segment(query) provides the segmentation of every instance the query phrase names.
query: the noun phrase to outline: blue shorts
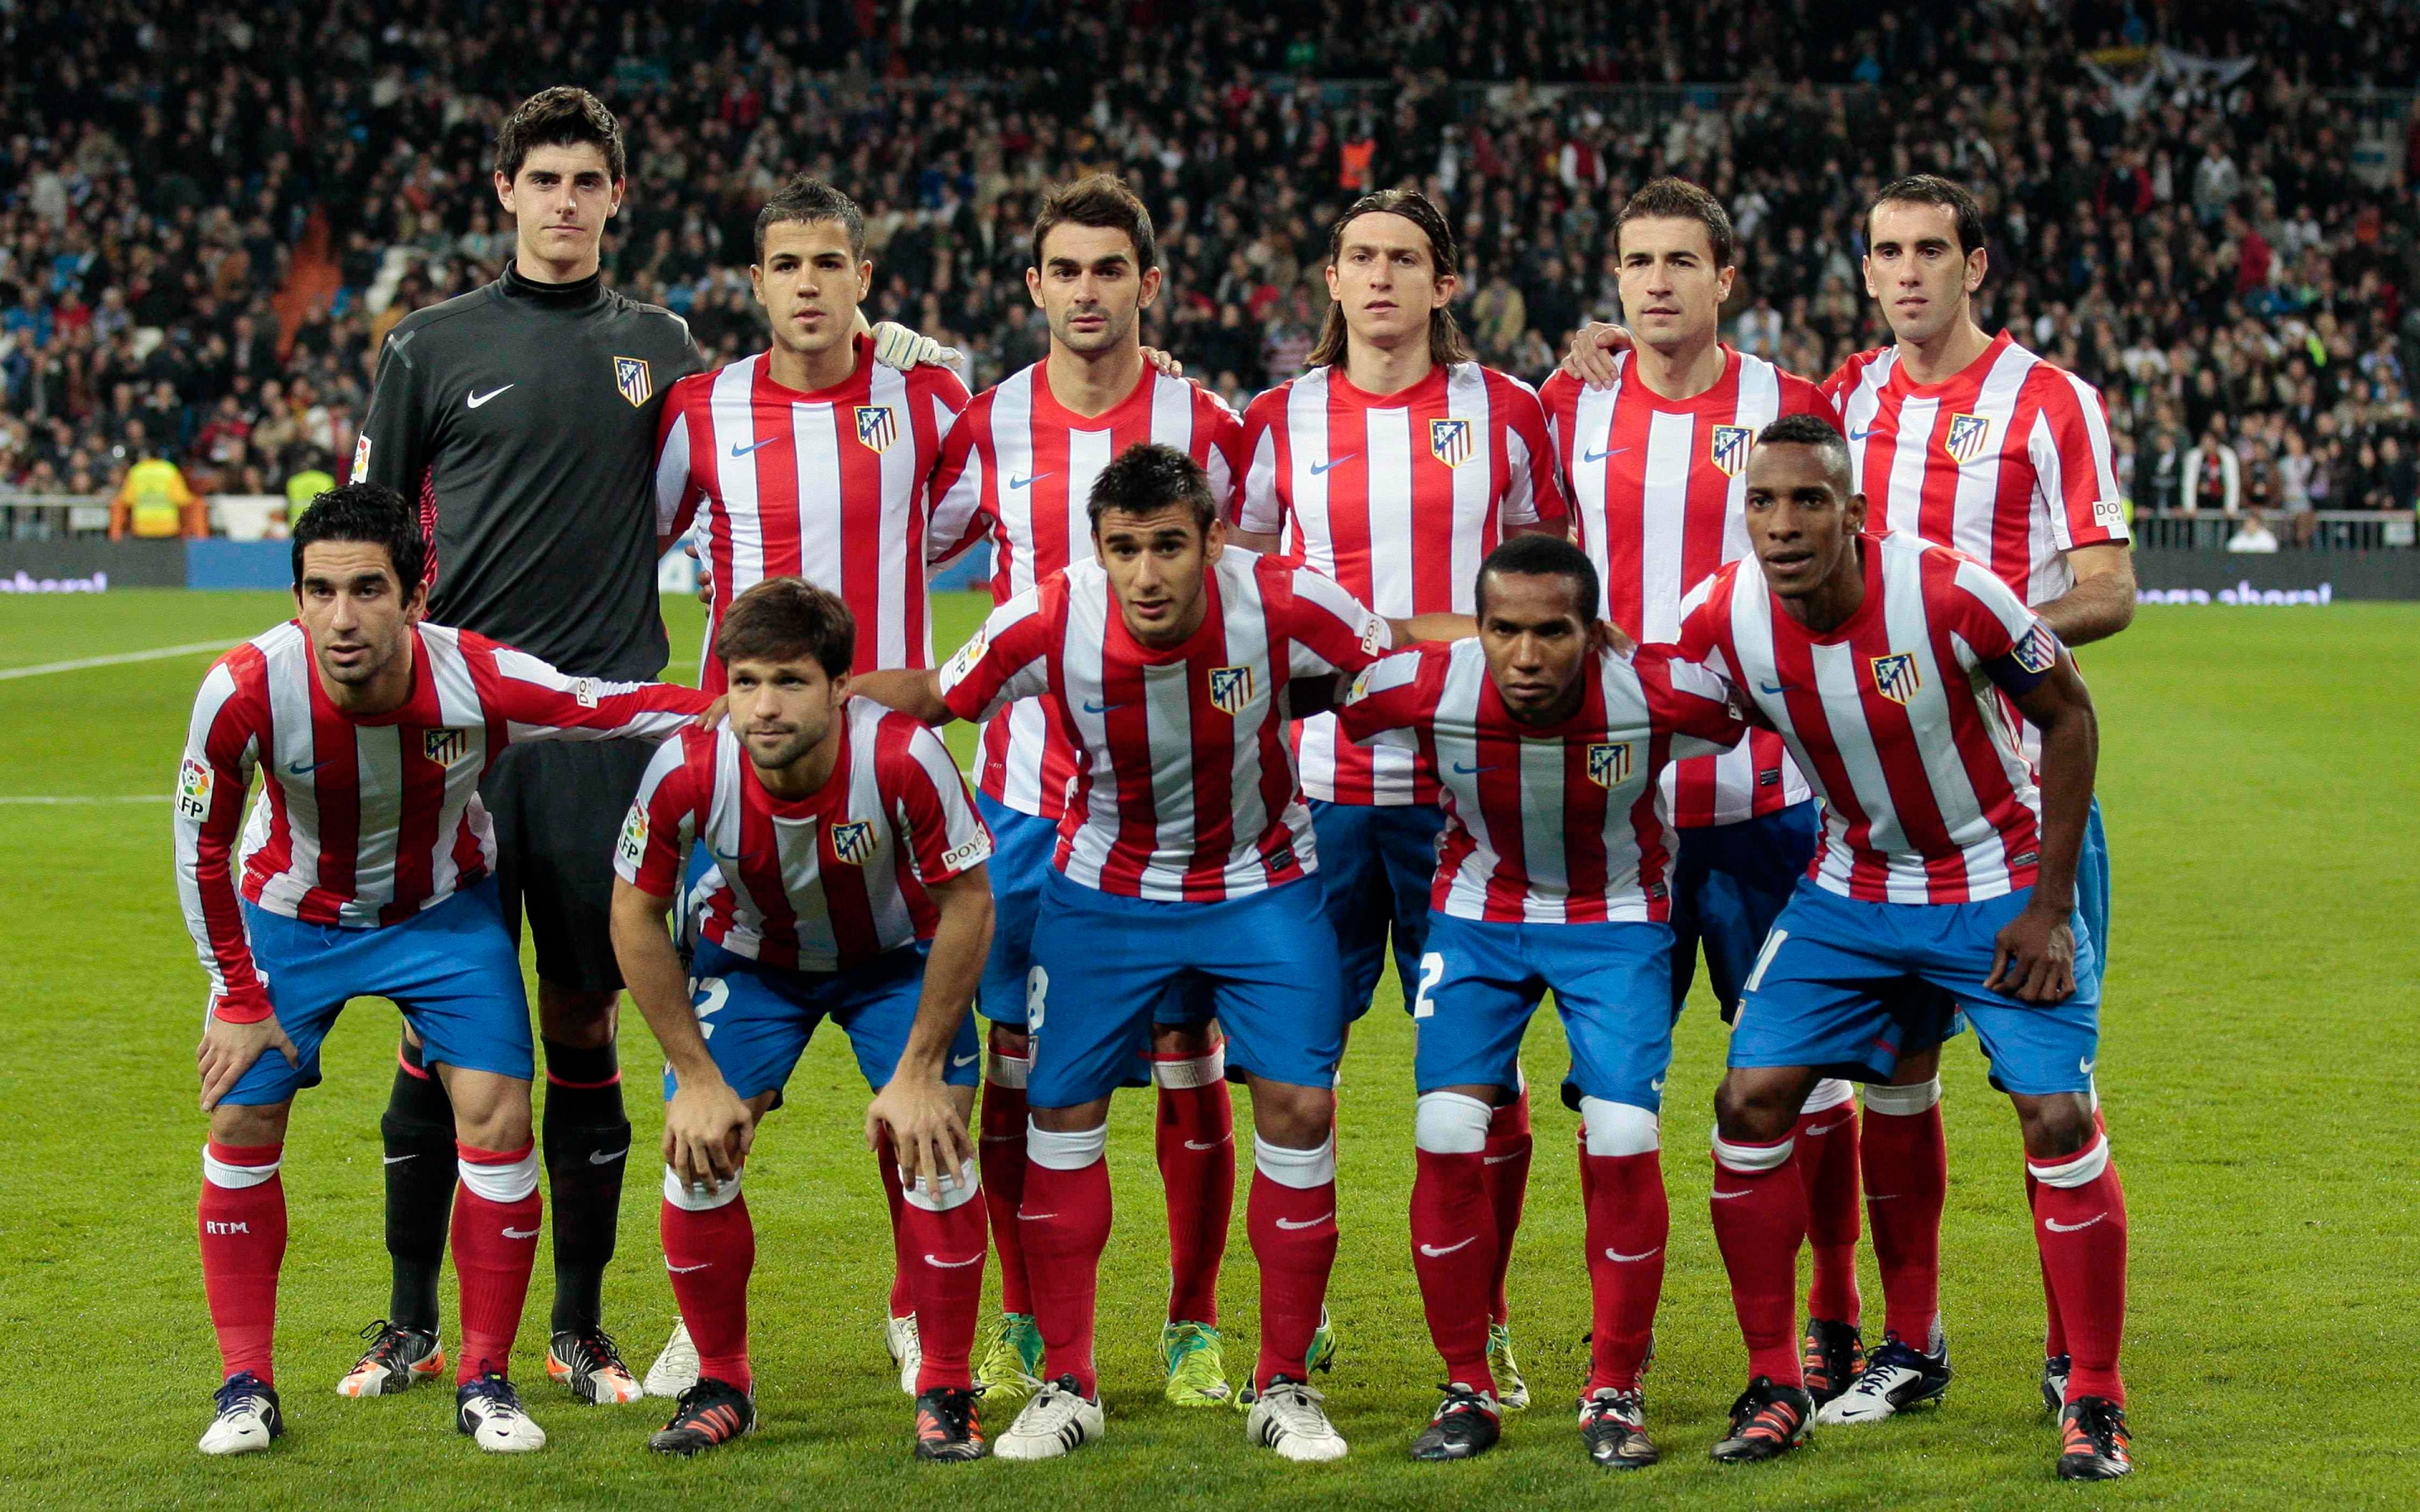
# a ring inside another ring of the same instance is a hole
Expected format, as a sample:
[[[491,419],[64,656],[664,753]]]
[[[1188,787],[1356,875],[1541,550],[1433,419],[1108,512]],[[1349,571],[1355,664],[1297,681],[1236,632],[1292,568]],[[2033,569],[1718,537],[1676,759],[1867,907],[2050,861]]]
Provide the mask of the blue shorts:
[[[994,899],[994,931],[978,997],[978,1008],[986,1021],[1020,1030],[1026,1026],[1027,978],[1032,964],[1032,941],[1046,878],[1052,873],[1057,836],[1056,822],[1018,810],[978,792],[974,800],[979,813],[993,836],[994,849],[986,866]]]
[[[708,1050],[728,1087],[742,1100],[783,1088],[819,1023],[830,1017],[845,1031],[869,1088],[878,1091],[892,1077],[908,1041],[922,993],[927,946],[902,946],[845,972],[808,972],[768,967],[706,940],[699,942],[691,964],[692,1005]],[[943,1073],[946,1084],[971,1087],[978,1081],[980,1051],[970,1013],[963,1013]],[[667,1067],[663,1093],[668,1102],[675,1088],[675,1078]]]
[[[1447,820],[1437,805],[1364,805],[1309,800],[1319,860],[1318,879],[1328,921],[1336,936],[1343,1002],[1351,1021],[1366,1014],[1384,967],[1390,930],[1399,988],[1407,1011],[1413,1000],[1427,930],[1439,839]]]
[[[1700,945],[1706,960],[1708,979],[1727,1024],[1735,1016],[1740,991],[1762,941],[1811,863],[1819,837],[1818,805],[1811,799],[1768,814],[1731,824],[1675,830],[1676,855],[1671,872],[1672,1010],[1677,1016],[1692,985]]]
[[[2071,920],[2076,935],[2076,992],[2061,1004],[2028,1004],[1983,987],[1993,965],[1994,936],[2025,907],[2031,888],[1980,903],[1951,904],[1879,903],[1847,899],[1803,881],[1778,919],[1745,985],[1728,1056],[1730,1067],[1810,1067],[1829,1075],[1886,1082],[1900,1056],[1947,1037],[1941,1020],[1944,994],[1975,1029],[1991,1064],[1993,1082],[2009,1091],[2030,1095],[2087,1091],[2097,1053],[2100,970],[2095,945],[2080,912]]]
[[[518,952],[502,916],[499,883],[491,877],[401,922],[376,928],[345,928],[303,922],[244,902],[240,904],[248,940],[278,1022],[299,1052],[299,1066],[272,1049],[257,1060],[221,1101],[242,1106],[276,1105],[321,1081],[318,1049],[349,997],[382,996],[395,1002],[423,1044],[426,1062],[531,1080],[535,1070],[533,1032]]]
[[[1477,921],[1439,913],[1431,915],[1412,1011],[1418,1030],[1414,1077],[1419,1093],[1465,1085],[1512,1088],[1518,1084],[1518,1050],[1530,1018],[1545,993],[1552,990],[1573,1058],[1567,1084],[1576,1094],[1658,1111],[1671,1057],[1674,1017],[1668,996],[1673,933],[1666,924],[1632,921],[1567,924]]]
[[[1318,967],[1334,957],[1334,942],[1310,878],[1218,902],[1152,901],[1115,896],[1071,881],[1054,870],[1046,881],[1043,905],[1033,932],[1028,1027],[1033,1045],[1027,1102],[1036,1108],[1072,1108],[1109,1094],[1148,1049],[1151,1026],[1169,1006],[1218,1021],[1225,1033],[1229,1067],[1277,1083],[1330,1088],[1342,1055],[1345,1021],[1333,973]]]
[[[2098,795],[2093,798],[2079,856],[2075,885],[2078,909],[2091,933],[2104,976],[2108,961],[2111,884],[2108,852]]]

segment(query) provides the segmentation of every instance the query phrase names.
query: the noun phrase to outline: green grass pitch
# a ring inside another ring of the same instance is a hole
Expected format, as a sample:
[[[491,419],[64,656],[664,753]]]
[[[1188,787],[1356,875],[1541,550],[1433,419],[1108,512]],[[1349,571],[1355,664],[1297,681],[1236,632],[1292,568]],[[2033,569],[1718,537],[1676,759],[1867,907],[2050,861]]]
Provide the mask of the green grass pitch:
[[[1166,1260],[1144,1093],[1119,1100],[1110,1148],[1120,1212],[1101,1304],[1107,1442],[1059,1464],[919,1467],[878,1336],[890,1255],[858,1119],[866,1095],[837,1035],[813,1046],[751,1164],[761,1251],[753,1300],[764,1428],[752,1441],[690,1464],[656,1460],[642,1446],[663,1405],[585,1409],[543,1381],[544,1263],[518,1361],[550,1447],[528,1458],[485,1458],[452,1433],[442,1391],[349,1404],[330,1391],[385,1298],[378,1132],[396,1025],[385,1003],[356,1003],[325,1048],[326,1086],[302,1099],[285,1167],[293,1217],[277,1350],[291,1437],[269,1455],[206,1462],[193,1450],[216,1377],[193,1237],[200,1117],[192,1066],[202,989],[171,888],[165,795],[204,654],[0,682],[0,1397],[8,1407],[0,1490],[13,1505],[1025,1505],[1187,1504],[1861,1506],[2403,1505],[2420,1501],[2420,1456],[2392,1425],[2420,1344],[2420,1175],[2412,1088],[2420,1080],[2420,809],[2411,773],[2420,719],[2420,607],[2341,605],[2323,609],[2155,609],[2087,662],[2103,715],[2103,783],[2118,890],[2102,1086],[2134,1227],[2128,1369],[2141,1469],[2129,1484],[2087,1490],[2051,1479],[2055,1437],[2033,1397],[2040,1308],[2012,1118],[1964,1049],[1946,1064],[1952,1176],[1943,1289],[1959,1377],[1944,1407],[1866,1430],[1828,1430],[1782,1464],[1725,1470],[1705,1459],[1744,1365],[1706,1216],[1705,1134],[1723,1032],[1701,1002],[1683,1020],[1666,1138],[1675,1229],[1649,1409],[1665,1464],[1611,1481],[1583,1461],[1569,1414],[1588,1319],[1570,1116],[1542,1098],[1529,1214],[1513,1268],[1516,1340],[1539,1405],[1510,1420],[1503,1450],[1472,1466],[1418,1467],[1404,1453],[1438,1381],[1407,1258],[1411,1033],[1389,984],[1353,1044],[1341,1088],[1344,1247],[1331,1295],[1344,1362],[1322,1385],[1354,1454],[1339,1466],[1294,1468],[1245,1446],[1235,1413],[1171,1410],[1156,1396],[1155,1350]],[[0,670],[253,634],[288,611],[281,595],[141,593],[0,603]],[[674,1312],[657,1248],[653,1163],[634,1157],[608,1320],[643,1369]],[[1231,1366],[1249,1364],[1257,1329],[1240,1208],[1223,1291]],[[628,1012],[622,1051],[642,1156],[658,1132],[654,1047]],[[1563,1067],[1555,1026],[1542,1018],[1525,1058],[1545,1088]],[[693,664],[696,606],[668,602],[676,668]],[[938,616],[943,648],[973,625],[978,602],[952,594]]]

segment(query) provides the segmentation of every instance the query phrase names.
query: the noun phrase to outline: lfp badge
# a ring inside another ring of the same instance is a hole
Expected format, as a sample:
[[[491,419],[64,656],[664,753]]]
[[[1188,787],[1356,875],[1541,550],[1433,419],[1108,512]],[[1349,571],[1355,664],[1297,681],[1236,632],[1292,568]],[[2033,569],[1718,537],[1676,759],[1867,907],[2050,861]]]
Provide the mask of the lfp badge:
[[[1876,690],[1881,696],[1904,706],[1921,687],[1920,673],[1913,653],[1895,653],[1871,658],[1870,667]]]
[[[1619,786],[1629,778],[1633,768],[1632,742],[1609,743],[1601,742],[1590,745],[1587,754],[1587,772],[1590,779],[1601,787],[1610,790]]]
[[[869,820],[854,820],[833,825],[830,832],[833,854],[837,859],[846,864],[862,867],[873,860],[876,847],[874,823]]]
[[[613,358],[615,383],[618,391],[633,408],[643,407],[653,394],[649,364],[645,359],[617,356]]]
[[[1213,706],[1231,717],[1236,716],[1251,700],[1254,686],[1253,670],[1249,665],[1214,668],[1207,673],[1209,697]]]
[[[1944,443],[1946,453],[1962,465],[1971,462],[1984,455],[1989,443],[1991,422],[1988,417],[1968,413],[1952,414]]]
[[[1750,427],[1731,425],[1713,426],[1710,447],[1710,459],[1714,467],[1730,477],[1738,477],[1744,471],[1753,440],[1753,431]]]
[[[877,454],[885,452],[897,439],[895,409],[889,405],[867,405],[855,408],[856,436],[860,444]]]
[[[1466,418],[1431,420],[1430,424],[1432,454],[1436,459],[1450,468],[1457,468],[1471,458],[1474,452],[1471,422]]]

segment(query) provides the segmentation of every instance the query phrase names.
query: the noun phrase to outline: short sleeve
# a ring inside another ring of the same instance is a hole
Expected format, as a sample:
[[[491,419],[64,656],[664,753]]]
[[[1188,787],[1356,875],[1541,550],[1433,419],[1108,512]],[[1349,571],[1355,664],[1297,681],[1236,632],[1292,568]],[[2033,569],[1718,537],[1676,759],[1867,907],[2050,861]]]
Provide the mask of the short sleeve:
[[[699,793],[690,757],[690,740],[684,736],[665,740],[658,748],[642,779],[616,842],[613,863],[616,876],[652,897],[675,897],[679,892],[683,852],[694,833]]]
[[[1286,419],[1285,402],[1291,387],[1282,387],[1258,397],[1249,406],[1242,424],[1241,454],[1247,458],[1236,522],[1241,530],[1262,535],[1277,535],[1284,525],[1285,512],[1280,486],[1280,476],[1279,433]]]
[[[1643,688],[1653,728],[1672,737],[1671,754],[1678,759],[1732,748],[1747,733],[1748,721],[1737,692],[1721,674],[1703,664],[1680,657],[1669,645],[1648,645],[1636,652],[1632,665]]]
[[[2129,522],[2117,481],[2104,404],[2099,391],[2073,375],[2043,363],[2037,368],[2034,382],[2040,387],[2040,400],[2027,440],[2027,453],[2036,476],[2036,500],[2049,517],[2054,543],[2061,550],[2130,539]]]
[[[1506,433],[1508,476],[1502,517],[1507,528],[1539,525],[1559,526],[1570,514],[1552,453],[1545,411],[1537,393],[1525,384],[1508,380],[1511,394]]]
[[[954,717],[970,721],[985,720],[1018,699],[1040,696],[1048,690],[1053,622],[1064,613],[1064,577],[1056,577],[1020,594],[996,608],[977,633],[945,662],[939,674],[940,694]]]
[[[1388,622],[1362,604],[1332,579],[1306,566],[1286,566],[1264,558],[1262,570],[1286,572],[1291,581],[1285,627],[1290,642],[1289,670],[1292,676],[1319,676],[1333,672],[1357,673],[1393,648],[1393,635]]]
[[[929,887],[958,877],[984,864],[992,856],[993,839],[975,810],[965,781],[938,734],[902,715],[887,717],[879,745],[883,754],[882,782],[903,845],[920,881]]]
[[[1423,645],[1388,655],[1360,671],[1335,713],[1343,737],[1360,744],[1419,748],[1417,728],[1434,715],[1447,646]]]

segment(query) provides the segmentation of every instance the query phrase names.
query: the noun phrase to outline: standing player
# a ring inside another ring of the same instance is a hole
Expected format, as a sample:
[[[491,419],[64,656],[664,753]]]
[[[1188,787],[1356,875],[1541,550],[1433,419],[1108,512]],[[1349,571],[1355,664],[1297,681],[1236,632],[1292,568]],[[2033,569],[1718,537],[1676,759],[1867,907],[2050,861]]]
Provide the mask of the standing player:
[[[1144,442],[1171,446],[1202,465],[1221,511],[1232,507],[1241,424],[1215,393],[1155,369],[1139,342],[1140,311],[1156,300],[1162,279],[1148,209],[1118,181],[1103,175],[1061,186],[1047,195],[1035,223],[1028,290],[1050,329],[1048,355],[977,396],[948,432],[935,477],[931,538],[938,562],[989,537],[994,602],[1004,604],[1090,553],[1087,505],[1094,481],[1113,458]],[[983,1174],[1001,1272],[1003,1315],[986,1329],[989,1348],[979,1375],[990,1392],[1009,1396],[1035,1387],[1042,1351],[1016,1216],[1026,1167],[1026,1085],[1032,1060],[1024,1027],[1032,932],[1080,751],[1038,697],[1013,701],[986,721],[979,749],[978,808],[997,841],[991,872],[999,918],[979,1006],[990,1027],[981,1130]],[[1231,1400],[1217,1322],[1217,1283],[1230,1225],[1235,1173],[1232,1111],[1218,1028],[1171,1004],[1148,1055],[1159,1099],[1156,1148],[1167,1205],[1172,1282],[1161,1341],[1167,1399],[1179,1406],[1209,1406]]]
[[[1262,1338],[1247,1438],[1295,1461],[1339,1459],[1347,1449],[1305,1378],[1337,1241],[1332,1086],[1344,1028],[1325,915],[1303,902],[1319,863],[1283,733],[1300,681],[1357,672],[1399,639],[1468,632],[1468,620],[1444,615],[1389,623],[1313,571],[1225,545],[1226,525],[1205,470],[1180,450],[1155,443],[1128,449],[1094,477],[1087,507],[1095,552],[1008,600],[939,673],[871,673],[860,688],[929,719],[994,717],[1018,699],[1040,699],[1078,758],[1031,949],[1028,1166],[1018,1218],[1049,1380],[995,1445],[1008,1458],[1061,1457],[1105,1431],[1093,1358],[1098,1265],[1111,1227],[1106,1151],[1109,1100],[1167,1004],[1218,1018],[1254,1099],[1255,1165],[1247,1226],[1261,1274]]]
[[[2022,1124],[2040,1259],[2066,1323],[2072,1362],[2062,1410],[2062,1478],[2111,1479],[2132,1471],[2118,1359],[2124,1310],[2127,1225],[2123,1196],[2093,1099],[2100,994],[2096,944],[2075,903],[2075,877],[2088,816],[2098,739],[2090,699],[2056,635],[1974,559],[1905,534],[1865,534],[1867,500],[1853,488],[1846,445],[1823,421],[1802,414],[1767,426],[1750,457],[1747,508],[1754,559],[1726,566],[1693,594],[1680,651],[1722,671],[1786,741],[1825,797],[1825,831],[1815,868],[1776,922],[1746,982],[1717,1105],[1713,1219],[1750,1354],[1751,1383],[1736,1403],[1717,1460],[1770,1459],[1804,1439],[1811,1406],[1798,1381],[1792,1295],[1807,1203],[1792,1155],[1792,1125],[1807,1089],[1825,1072],[1888,1080],[1902,1045],[1923,1045],[1940,1009],[1912,984],[1949,995],[1975,1028]],[[2040,779],[2006,710],[2011,702],[2040,733]]]
[[[955,1461],[983,1454],[969,1364],[979,1307],[985,1227],[966,1122],[972,1106],[977,1050],[970,1008],[988,946],[992,907],[984,864],[991,844],[941,741],[915,721],[848,695],[856,624],[838,595],[790,576],[759,582],[722,608],[714,648],[731,696],[730,727],[665,742],[644,778],[618,850],[613,937],[631,992],[668,1057],[662,1241],[672,1284],[702,1364],[653,1449],[688,1456],[726,1443],[755,1426],[746,1298],[756,1243],[740,1184],[746,1154],[818,1022],[830,1017],[846,1032],[876,1098],[865,1120],[869,1142],[907,1184],[901,1229],[913,1315],[922,1320],[916,1456]],[[691,840],[709,861],[694,903],[697,946],[686,972],[664,928]]]
[[[1410,1451],[1419,1460],[1468,1458],[1497,1443],[1501,1424],[1489,1353],[1489,1300],[1499,1244],[1485,1161],[1492,1113],[1517,1097],[1519,1041],[1544,992],[1553,991],[1572,1050],[1576,1100],[1585,1120],[1586,1239],[1593,1307],[1590,1370],[1579,1410],[1580,1435],[1593,1463],[1626,1470],[1655,1462],[1640,1393],[1665,1265],[1668,1215],[1658,1163],[1661,1092],[1671,1057],[1669,901],[1660,786],[1669,762],[1735,744],[1746,728],[1719,679],[1654,647],[1623,656],[1602,644],[1597,573],[1578,548],[1555,538],[1518,538],[1494,550],[1476,578],[1477,639],[1398,653],[1363,673],[1338,717],[1342,734],[1405,751],[1440,781],[1449,823],[1435,869],[1430,920],[1415,1000],[1418,1171],[1410,1212],[1414,1259],[1433,1338],[1448,1365],[1446,1396]]]
[[[1245,415],[1246,478],[1237,543],[1260,551],[1288,551],[1388,616],[1470,612],[1478,563],[1509,533],[1565,529],[1539,396],[1526,383],[1474,362],[1450,312],[1460,261],[1450,224],[1420,192],[1396,188],[1361,196],[1334,226],[1326,279],[1332,302],[1306,374],[1257,397]],[[1314,825],[1326,844],[1322,895],[1339,943],[1345,1002],[1354,1019],[1366,1011],[1383,969],[1391,928],[1397,981],[1407,1011],[1414,999],[1442,816],[1437,779],[1397,748],[1361,748],[1340,736],[1333,714],[1306,718],[1295,732],[1296,754]],[[1525,1194],[1531,1142],[1526,1085],[1493,1119],[1488,1149],[1500,1225],[1489,1351],[1506,1409],[1526,1408],[1528,1396],[1512,1357],[1503,1279]]]
[[[1618,273],[1633,346],[1615,357],[1610,386],[1591,389],[1566,372],[1551,377],[1543,390],[1556,455],[1571,497],[1576,538],[1603,578],[1605,616],[1644,643],[1669,641],[1678,634],[1683,596],[1720,566],[1747,553],[1744,469],[1756,432],[1783,414],[1831,412],[1815,385],[1718,341],[1719,313],[1734,284],[1732,224],[1719,201],[1699,186],[1672,177],[1643,186],[1620,211],[1615,229]],[[1817,820],[1812,795],[1775,733],[1759,730],[1730,751],[1677,762],[1665,771],[1663,794],[1679,853],[1671,872],[1672,1013],[1682,1011],[1702,945],[1710,984],[1729,1024],[1755,953],[1815,853]],[[1796,1128],[1796,1156],[1807,1188],[1814,1255],[1804,1353],[1807,1388],[1821,1405],[1845,1390],[1863,1364],[1854,1253],[1858,1224],[1856,1119],[1851,1084],[1830,1077],[1817,1085]]]
[[[423,623],[422,543],[413,511],[392,489],[358,483],[319,495],[292,537],[298,618],[237,648],[211,669],[197,697],[177,788],[175,842],[178,893],[210,988],[199,1055],[203,1108],[211,1115],[198,1218],[204,1278],[225,1374],[202,1452],[226,1455],[262,1448],[284,1431],[270,1350],[287,1221],[279,1166],[294,1091],[319,1082],[318,1047],[349,996],[382,995],[397,1002],[450,1100],[448,1166],[460,1174],[452,1239],[461,1293],[456,1426],[486,1450],[534,1451],[546,1436],[523,1412],[506,1372],[535,1257],[540,1210],[529,1102],[534,1057],[518,956],[500,916],[496,841],[477,790],[485,770],[511,746],[538,740],[665,736],[705,707],[706,697],[687,688],[567,677],[541,660],[466,631]],[[266,774],[266,795],[242,824],[255,767]],[[432,1377],[444,1362],[434,1342],[412,1368]]]

